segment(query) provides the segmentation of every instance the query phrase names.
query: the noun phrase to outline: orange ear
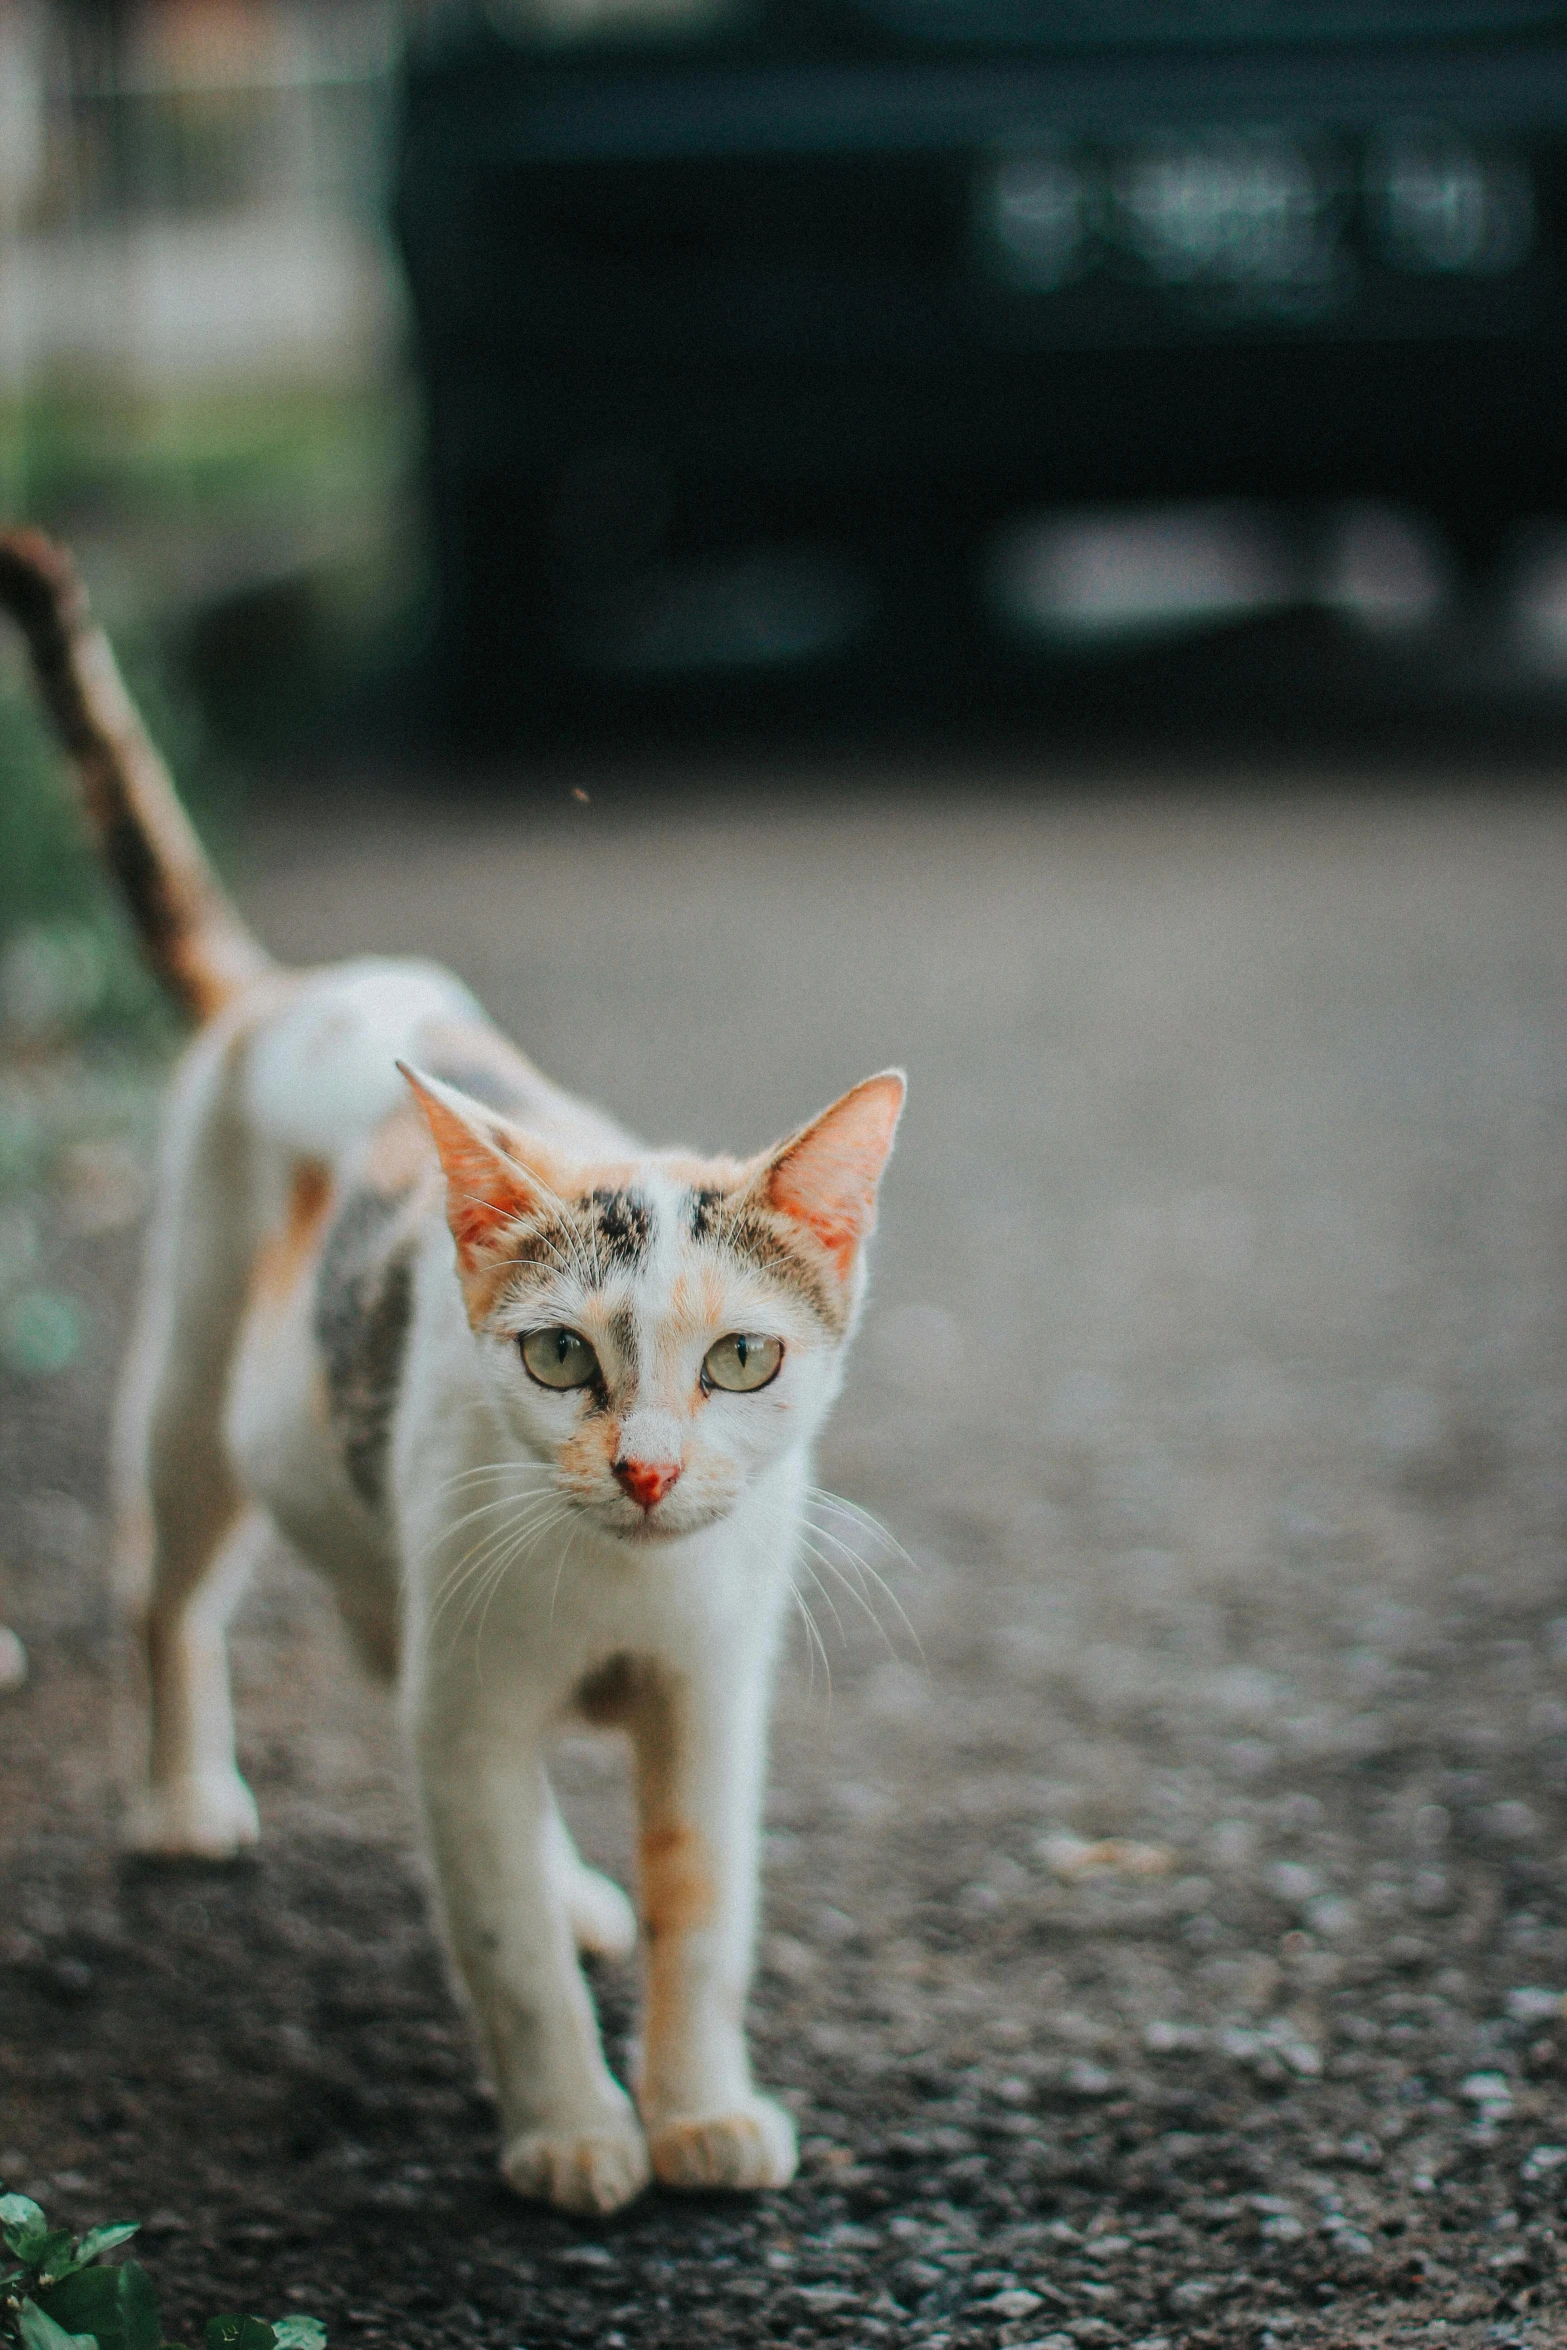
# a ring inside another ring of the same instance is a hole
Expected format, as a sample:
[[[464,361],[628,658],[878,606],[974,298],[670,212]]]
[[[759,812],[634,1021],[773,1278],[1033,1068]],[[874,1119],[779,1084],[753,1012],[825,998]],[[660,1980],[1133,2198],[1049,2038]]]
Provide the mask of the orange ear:
[[[841,1276],[847,1277],[857,1249],[874,1227],[877,1186],[891,1150],[906,1091],[904,1074],[893,1069],[868,1079],[844,1095],[771,1156],[765,1179],[765,1195],[770,1205],[805,1225],[833,1257]]]
[[[553,1187],[535,1163],[539,1155],[531,1143],[478,1102],[458,1090],[399,1061],[398,1065],[428,1123],[448,1186],[448,1219],[465,1279],[491,1268],[505,1231],[519,1219],[533,1214],[552,1196]]]

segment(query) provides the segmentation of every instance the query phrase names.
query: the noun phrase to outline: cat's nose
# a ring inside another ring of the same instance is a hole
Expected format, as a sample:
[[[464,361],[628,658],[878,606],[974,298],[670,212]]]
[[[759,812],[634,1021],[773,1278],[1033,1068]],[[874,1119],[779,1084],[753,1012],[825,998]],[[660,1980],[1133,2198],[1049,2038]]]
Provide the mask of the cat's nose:
[[[625,1492],[646,1511],[654,1508],[674,1486],[681,1473],[679,1462],[652,1462],[635,1458],[623,1458],[613,1463],[613,1473]]]

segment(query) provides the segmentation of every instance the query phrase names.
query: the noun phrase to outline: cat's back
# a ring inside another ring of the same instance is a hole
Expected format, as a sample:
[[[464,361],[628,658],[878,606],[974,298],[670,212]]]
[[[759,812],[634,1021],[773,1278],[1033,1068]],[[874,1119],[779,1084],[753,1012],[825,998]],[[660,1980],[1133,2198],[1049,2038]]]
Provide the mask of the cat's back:
[[[467,986],[441,965],[415,958],[360,957],[303,974],[247,1041],[242,1112],[254,1138],[287,1157],[345,1171],[388,1118],[398,1118],[409,1098],[397,1065],[402,1061],[458,1087],[540,1138],[577,1151],[624,1153],[635,1145],[611,1119],[550,1082],[494,1024]]]

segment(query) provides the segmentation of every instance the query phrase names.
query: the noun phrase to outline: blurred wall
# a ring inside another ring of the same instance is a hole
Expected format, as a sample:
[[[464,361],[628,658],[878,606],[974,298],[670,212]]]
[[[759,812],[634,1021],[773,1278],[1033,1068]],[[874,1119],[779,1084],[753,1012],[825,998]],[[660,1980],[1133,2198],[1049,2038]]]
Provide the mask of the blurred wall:
[[[40,380],[85,370],[142,385],[267,377],[361,379],[382,367],[399,330],[398,284],[380,227],[383,136],[400,13],[388,0],[147,0],[111,7],[0,0],[0,388],[13,396]]]

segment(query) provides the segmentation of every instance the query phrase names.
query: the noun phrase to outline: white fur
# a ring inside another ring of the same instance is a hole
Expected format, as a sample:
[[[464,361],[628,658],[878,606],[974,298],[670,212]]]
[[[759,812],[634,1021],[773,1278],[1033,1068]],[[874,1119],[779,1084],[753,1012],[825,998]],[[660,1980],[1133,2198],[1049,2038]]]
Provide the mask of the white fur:
[[[752,2187],[783,2182],[796,2159],[788,2116],[752,2088],[742,2020],[751,1960],[769,1681],[800,1536],[811,1445],[838,1385],[842,1346],[787,1286],[734,1260],[716,1279],[679,1220],[686,1187],[668,1156],[637,1151],[635,1183],[653,1204],[655,1244],[634,1271],[566,1259],[533,1275],[473,1330],[437,1190],[424,1219],[385,1504],[368,1504],[349,1479],[325,1409],[307,1269],[282,1296],[258,1286],[258,1263],[283,1226],[301,1159],[323,1162],[340,1197],[376,1124],[401,1098],[394,1060],[418,1061],[432,1024],[479,1017],[465,989],[425,964],[358,962],[300,980],[264,980],[194,1044],[173,1087],[141,1318],[123,1388],[117,1446],[123,1560],[143,1610],[154,1717],[148,1786],[131,1811],[131,1837],[150,1850],[225,1855],[257,1835],[256,1809],[234,1763],[223,1624],[271,1521],[331,1580],[366,1658],[396,1672],[446,1926],[501,2100],[506,2177],[571,2209],[612,2209],[657,2173],[675,2185]],[[636,1932],[626,1897],[578,1859],[543,1768],[547,1741],[615,1659],[630,1661],[622,1717],[637,1759],[644,1912],[655,1925],[637,2106],[608,2073],[574,1946],[624,1951]],[[562,1456],[589,1405],[531,1381],[518,1359],[517,1333],[557,1322],[594,1337],[620,1410],[618,1446],[567,1471]],[[755,1394],[702,1393],[704,1350],[735,1328],[779,1336],[786,1350],[777,1381]],[[539,1080],[536,1120],[558,1154],[634,1150],[616,1128]],[[615,1482],[611,1452],[682,1469],[655,1522]],[[612,1321],[630,1315],[640,1375],[617,1401]],[[864,1279],[858,1255],[845,1275],[847,1325]],[[705,1266],[706,1308],[690,1305]]]

